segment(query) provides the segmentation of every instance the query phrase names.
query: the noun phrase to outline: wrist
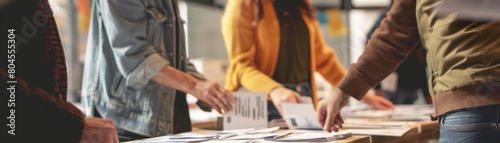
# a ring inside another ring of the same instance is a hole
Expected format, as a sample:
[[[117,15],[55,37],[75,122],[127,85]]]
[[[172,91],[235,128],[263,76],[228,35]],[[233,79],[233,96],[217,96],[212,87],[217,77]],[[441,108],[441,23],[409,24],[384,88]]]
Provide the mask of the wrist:
[[[351,96],[344,92],[339,89],[337,89],[333,91],[337,94],[334,95],[340,96],[340,98],[339,96],[340,100],[338,104],[339,107],[342,108],[346,106],[347,106],[347,105],[349,102],[349,100]]]
[[[191,80],[188,84],[188,86],[187,93],[188,93],[194,96],[198,95],[197,92],[197,88],[201,82],[204,82],[201,80],[193,79],[195,80]]]
[[[282,88],[284,88],[284,86],[280,85],[272,88],[271,89],[269,92],[269,95],[272,94]]]

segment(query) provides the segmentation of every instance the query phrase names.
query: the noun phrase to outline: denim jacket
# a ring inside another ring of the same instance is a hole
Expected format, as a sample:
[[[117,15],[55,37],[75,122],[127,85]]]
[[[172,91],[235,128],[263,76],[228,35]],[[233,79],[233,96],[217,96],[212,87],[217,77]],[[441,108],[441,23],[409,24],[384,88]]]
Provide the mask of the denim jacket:
[[[186,55],[183,22],[179,15],[177,0],[94,0],[84,68],[82,90],[82,102],[86,116],[92,116],[92,108],[96,108],[103,117],[112,119],[117,127],[139,134],[147,136],[157,136],[171,134],[173,129],[173,122],[174,102],[177,94],[181,93],[170,87],[166,87],[150,80],[153,76],[161,70],[165,65],[169,65],[202,80],[203,76],[197,73],[193,65],[187,61]]]

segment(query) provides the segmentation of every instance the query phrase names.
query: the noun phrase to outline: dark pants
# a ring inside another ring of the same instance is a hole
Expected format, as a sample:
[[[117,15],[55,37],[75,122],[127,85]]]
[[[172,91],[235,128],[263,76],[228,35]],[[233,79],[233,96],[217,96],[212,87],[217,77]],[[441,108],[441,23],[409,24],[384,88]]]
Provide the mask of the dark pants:
[[[400,88],[398,88],[395,92],[385,91],[384,90],[385,97],[393,103],[396,104],[414,104],[414,103],[418,98],[418,91],[420,90],[408,90]]]
[[[492,143],[500,141],[500,132],[499,128],[500,124],[500,104],[492,105],[470,108],[449,112],[439,117],[440,125],[440,137],[439,142],[444,143]]]
[[[309,83],[300,83],[298,84],[284,84],[285,87],[298,93],[302,96],[308,96],[312,98],[312,89]],[[282,117],[277,109],[271,101],[268,101],[267,110],[268,108],[268,121],[270,121],[274,119],[281,119]]]

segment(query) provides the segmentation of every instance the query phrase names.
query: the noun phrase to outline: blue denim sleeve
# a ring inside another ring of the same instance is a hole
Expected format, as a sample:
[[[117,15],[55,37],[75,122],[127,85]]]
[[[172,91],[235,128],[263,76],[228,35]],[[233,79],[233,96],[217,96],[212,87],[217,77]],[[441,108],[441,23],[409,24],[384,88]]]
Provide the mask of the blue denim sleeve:
[[[109,41],[113,55],[104,55],[107,56],[113,56],[120,72],[125,77],[127,86],[138,88],[143,86],[163,67],[169,63],[166,59],[159,56],[152,44],[147,41],[147,17],[145,11],[145,6],[140,0],[102,0],[99,4],[101,18],[105,28],[108,39],[104,39]]]

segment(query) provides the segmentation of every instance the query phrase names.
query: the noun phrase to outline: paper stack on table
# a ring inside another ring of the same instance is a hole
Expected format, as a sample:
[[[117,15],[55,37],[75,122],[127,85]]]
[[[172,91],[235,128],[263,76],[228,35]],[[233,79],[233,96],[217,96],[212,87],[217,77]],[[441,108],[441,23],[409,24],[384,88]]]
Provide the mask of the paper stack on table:
[[[404,122],[391,120],[379,121],[378,122],[369,120],[367,119],[383,119],[389,116],[396,115],[391,111],[377,111],[371,110],[369,111],[356,112],[356,114],[350,113],[352,114],[344,113],[341,114],[345,122],[341,131],[348,132],[359,135],[369,135],[392,136],[402,136],[412,128],[410,128],[415,122]],[[317,119],[317,116],[312,104],[294,103],[282,103],[282,107],[285,119],[289,128],[294,129],[321,130],[322,130]],[[344,114],[353,115],[359,115],[356,117],[362,117],[366,120],[354,119],[349,119],[345,118]],[[407,112],[409,110],[413,111],[417,107],[403,107],[399,110]]]
[[[341,110],[341,114],[343,118],[354,118],[375,119],[379,119],[395,121],[429,121],[430,119],[430,115],[432,115],[434,111],[433,107],[430,105],[395,105],[395,110],[393,111],[374,110],[370,109],[353,109],[345,108]]]
[[[142,140],[132,141],[132,143],[156,143],[175,142],[197,142],[206,141],[218,138],[218,135],[208,135],[204,134],[188,133],[182,133],[182,134],[167,136],[163,136],[152,138],[150,138]]]
[[[342,132],[340,133],[305,133],[301,134],[293,133],[285,137],[281,138],[266,138],[265,140],[269,141],[278,142],[327,142],[344,139],[352,136],[353,135],[349,132]]]
[[[154,143],[177,142],[198,142],[209,143],[214,142],[221,143],[225,142],[238,143],[247,143],[256,141],[263,142],[261,141],[284,142],[321,142],[338,140],[347,138],[352,136],[352,134],[348,132],[335,133],[319,132],[290,131],[275,132],[279,130],[279,127],[271,127],[273,128],[253,129],[225,130],[217,133],[209,134],[187,133],[183,133],[175,135],[157,137],[141,140],[131,142],[134,143]]]

